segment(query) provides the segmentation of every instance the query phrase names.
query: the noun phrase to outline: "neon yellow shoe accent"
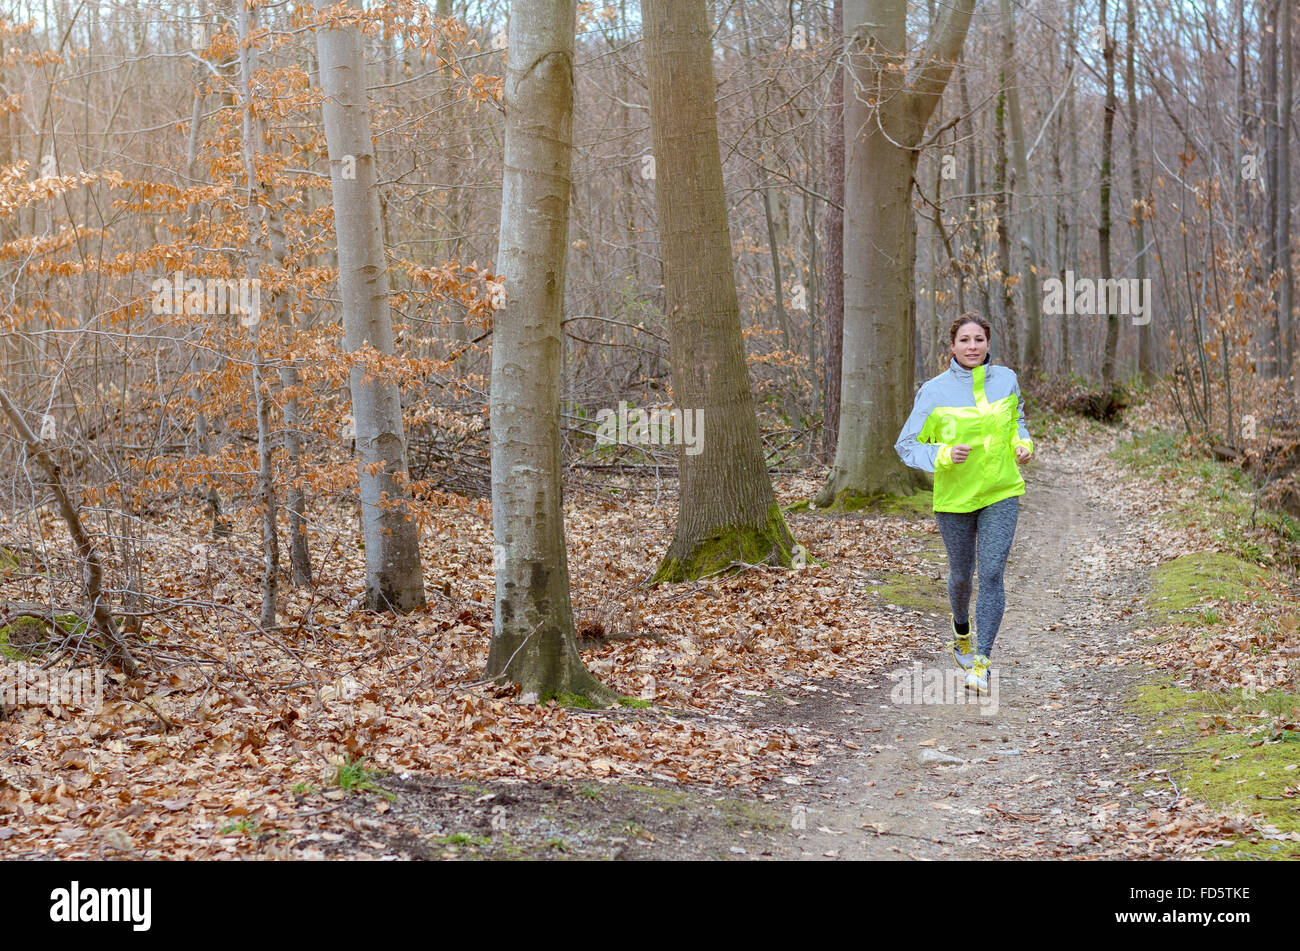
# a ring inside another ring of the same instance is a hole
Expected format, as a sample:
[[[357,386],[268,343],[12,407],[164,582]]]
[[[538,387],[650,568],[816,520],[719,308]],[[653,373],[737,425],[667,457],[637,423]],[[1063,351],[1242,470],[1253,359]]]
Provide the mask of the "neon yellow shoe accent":
[[[965,678],[965,688],[973,689],[979,694],[987,694],[989,690],[989,669],[992,663],[987,656],[980,654],[975,654],[972,667]]]
[[[955,619],[950,614],[950,624],[955,638],[949,642],[948,647],[958,666],[965,670],[970,670],[973,664],[975,648],[973,630],[969,630],[968,634],[964,635],[958,634],[955,628]]]

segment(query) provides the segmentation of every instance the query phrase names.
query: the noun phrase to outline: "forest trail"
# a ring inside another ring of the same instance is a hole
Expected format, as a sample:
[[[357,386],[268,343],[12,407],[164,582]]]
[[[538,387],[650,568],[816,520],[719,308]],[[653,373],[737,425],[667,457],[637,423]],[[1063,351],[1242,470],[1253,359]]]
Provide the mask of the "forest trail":
[[[898,680],[883,679],[878,688],[856,691],[817,726],[862,749],[848,749],[821,764],[815,783],[791,808],[793,835],[773,844],[772,856],[886,859],[978,858],[1002,853],[1068,855],[1106,849],[1105,818],[1132,804],[1126,781],[1139,755],[1140,726],[1124,708],[1125,686],[1140,674],[1097,659],[1127,645],[1146,572],[1128,569],[1114,555],[1125,531],[1124,515],[1090,479],[1090,454],[1086,452],[1044,456],[1026,468],[1027,489],[1007,570],[1007,607],[995,647],[996,706],[961,702],[911,704],[890,701]],[[936,629],[934,653],[915,658],[923,670],[958,671],[943,646],[947,637]],[[1145,797],[1146,806],[1166,805],[1176,792],[1169,785]],[[918,682],[911,670],[904,685]]]
[[[1180,851],[1152,831],[1188,807],[1166,772],[1168,751],[1153,749],[1144,723],[1124,702],[1143,671],[1110,656],[1137,642],[1128,632],[1142,623],[1149,574],[1139,554],[1152,536],[1151,516],[1127,515],[1102,456],[1110,439],[1086,447],[1048,451],[1025,470],[1027,486],[1007,573],[1007,608],[995,649],[994,706],[968,701],[947,645],[946,619],[919,612],[921,623],[934,629],[932,650],[854,679],[787,678],[781,691],[740,692],[728,713],[706,718],[737,728],[757,723],[819,739],[816,758],[748,793],[740,788],[486,780],[472,783],[427,775],[390,776],[382,784],[397,795],[389,816],[409,831],[395,838],[361,831],[375,807],[358,799],[327,824],[341,834],[299,840],[298,846],[344,855],[384,850],[422,858],[805,859],[896,859],[1154,856]],[[960,702],[901,702],[898,670],[911,683],[918,667],[922,688],[931,669],[947,678]],[[944,579],[929,575],[936,592],[944,592]],[[869,599],[870,581],[852,582]],[[928,516],[914,524],[928,531],[934,521]]]

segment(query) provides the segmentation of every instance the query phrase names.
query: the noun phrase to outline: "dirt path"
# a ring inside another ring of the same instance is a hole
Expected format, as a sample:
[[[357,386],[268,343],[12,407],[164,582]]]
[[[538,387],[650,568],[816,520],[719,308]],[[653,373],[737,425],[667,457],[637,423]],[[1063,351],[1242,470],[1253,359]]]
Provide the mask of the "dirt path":
[[[1167,801],[1175,790],[1152,789],[1138,797],[1125,785],[1140,752],[1138,726],[1122,707],[1123,687],[1136,674],[1094,662],[1097,654],[1123,647],[1141,598],[1142,572],[1127,571],[1100,553],[1124,534],[1123,516],[1089,481],[1089,457],[1045,458],[1030,470],[1007,574],[1007,608],[995,648],[996,703],[978,707],[950,688],[947,702],[901,703],[904,687],[937,683],[957,667],[944,651],[917,658],[908,677],[851,693],[821,726],[840,736],[842,754],[827,759],[809,785],[790,790],[792,833],[767,849],[773,857],[908,858],[974,858],[994,854],[1083,854],[1107,849],[1105,818]],[[944,695],[931,690],[909,691],[916,699],[933,700]]]
[[[388,776],[382,783],[396,798],[382,803],[374,796],[339,802],[324,831],[293,843],[299,854],[426,858],[542,858],[915,859],[1152,854],[1151,838],[1116,834],[1115,818],[1136,821],[1175,800],[1178,790],[1150,772],[1163,764],[1145,742],[1142,726],[1124,707],[1125,688],[1138,674],[1125,666],[1098,663],[1098,657],[1127,645],[1140,616],[1147,573],[1123,556],[1139,550],[1138,523],[1125,517],[1113,498],[1093,483],[1099,445],[1079,455],[1045,457],[1027,471],[1028,487],[1009,564],[1007,609],[996,646],[993,705],[968,702],[953,660],[944,651],[946,619],[919,618],[935,628],[934,653],[915,657],[901,670],[917,701],[932,701],[941,676],[948,679],[950,702],[905,702],[899,679],[880,676],[858,685],[837,680],[791,682],[784,695],[752,696],[721,719],[739,724],[756,720],[822,736],[821,756],[796,775],[786,776],[751,795],[720,788],[501,782],[468,783],[419,775]],[[376,831],[396,821],[408,831],[397,837]]]

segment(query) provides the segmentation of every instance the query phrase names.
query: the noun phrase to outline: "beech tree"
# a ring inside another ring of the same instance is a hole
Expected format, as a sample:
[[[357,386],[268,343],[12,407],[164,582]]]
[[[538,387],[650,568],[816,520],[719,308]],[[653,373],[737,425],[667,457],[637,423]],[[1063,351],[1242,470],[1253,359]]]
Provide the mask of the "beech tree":
[[[915,332],[913,312],[914,216],[912,200],[913,177],[925,130],[963,46],[976,0],[954,0],[944,8],[922,50],[908,57],[906,30],[907,0],[843,0],[847,64],[844,94],[845,150],[844,329],[839,428],[835,460],[826,483],[814,503],[823,508],[882,493],[907,494],[926,484],[924,475],[904,466],[892,449],[901,422],[909,413],[914,393],[913,336]]]
[[[336,20],[316,32],[320,74],[324,95],[323,122],[329,156],[338,254],[338,286],[342,304],[345,349],[358,360],[349,373],[356,446],[359,457],[362,524],[366,563],[366,605],[369,610],[408,612],[425,605],[418,528],[405,507],[407,472],[406,447],[398,385],[379,376],[380,366],[374,356],[395,354],[376,167],[372,137],[362,36],[358,27]],[[348,5],[359,11],[357,0],[348,0]]]
[[[575,0],[522,0],[511,5],[505,90],[506,130],[498,265],[506,299],[494,316],[490,404],[495,593],[494,631],[484,677],[507,678],[540,700],[569,693],[609,702],[616,696],[589,673],[578,654],[570,598],[561,491],[560,389],[570,193]]]
[[[824,363],[823,420],[823,453],[827,461],[833,460],[837,442],[840,418],[841,373],[843,360],[844,280],[843,262],[845,149],[844,144],[844,70],[836,65],[831,82],[831,102],[828,112],[829,134],[829,154],[826,158],[829,200],[826,214],[825,289],[826,341]],[[837,37],[843,34],[843,0],[833,0],[832,27]]]
[[[704,423],[702,450],[691,456],[679,445],[680,503],[675,535],[653,580],[671,582],[696,578],[742,563],[791,564],[794,543],[774,495],[766,468],[746,363],[732,259],[732,248],[717,131],[711,30],[705,0],[643,0],[642,9],[647,81],[649,86],[657,218],[662,248],[666,311],[668,315],[674,402],[686,412],[701,410]]]
[[[1099,0],[1099,33],[1103,47],[1105,90],[1099,183],[1098,256],[1101,281],[1109,281],[1112,276],[1111,245],[1111,200],[1113,172],[1113,133],[1116,108],[1115,69],[1116,48],[1107,19],[1107,0]],[[1106,335],[1103,354],[1102,373],[1103,385],[1108,388],[1113,384],[1120,320],[1119,315],[1111,313],[1106,316]]]

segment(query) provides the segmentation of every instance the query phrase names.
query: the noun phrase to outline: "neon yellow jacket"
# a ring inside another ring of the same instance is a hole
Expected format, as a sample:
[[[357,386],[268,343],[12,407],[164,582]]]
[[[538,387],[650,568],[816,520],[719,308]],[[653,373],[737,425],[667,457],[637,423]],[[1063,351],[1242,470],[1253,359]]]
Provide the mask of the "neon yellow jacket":
[[[952,359],[948,370],[924,383],[916,396],[913,408],[894,447],[906,465],[934,473],[933,509],[937,512],[971,512],[1012,496],[1024,495],[1025,485],[1015,458],[1016,447],[1022,446],[1033,452],[1033,443],[1026,428],[1016,373],[1006,367],[990,365],[987,355],[984,363],[971,371]],[[965,462],[955,464],[950,457],[953,446],[967,444],[972,448]]]

